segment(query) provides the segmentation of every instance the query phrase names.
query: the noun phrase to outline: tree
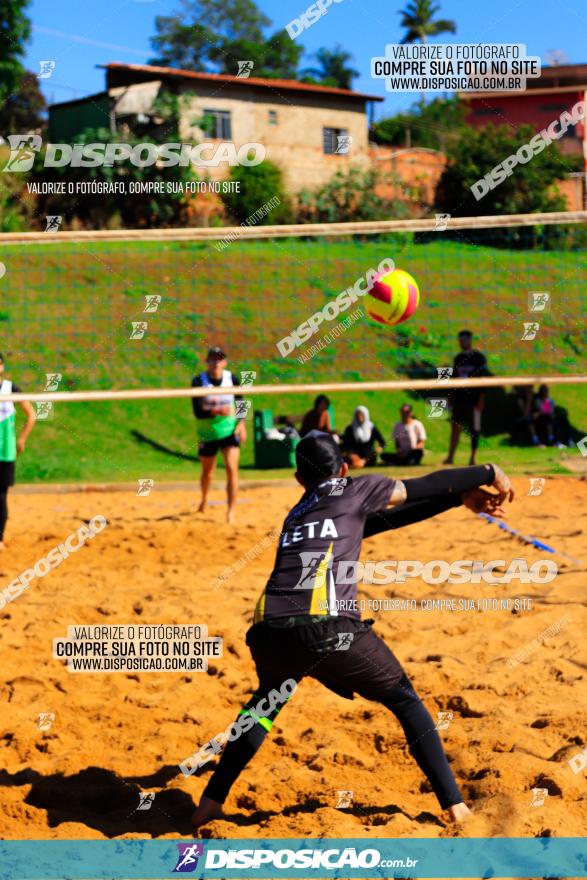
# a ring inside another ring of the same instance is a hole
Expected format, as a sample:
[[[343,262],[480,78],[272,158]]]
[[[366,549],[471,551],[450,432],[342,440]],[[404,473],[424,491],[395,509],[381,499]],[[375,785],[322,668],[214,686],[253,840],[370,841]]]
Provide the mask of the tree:
[[[270,78],[296,78],[303,46],[292,40],[284,28],[267,37],[263,31],[271,25],[271,20],[260,11],[253,0],[183,0],[180,10],[172,16],[158,16],[155,21],[157,34],[150,42],[158,54],[150,63],[165,66],[236,75],[239,60],[253,61],[252,75]]]
[[[401,26],[407,28],[407,32],[401,41],[402,44],[412,43],[419,41],[425,45],[429,36],[436,36],[445,32],[456,33],[456,25],[454,21],[441,19],[434,21],[434,16],[440,11],[440,6],[432,4],[431,0],[410,0],[405,9],[400,12],[402,16]]]
[[[373,125],[371,134],[376,143],[394,145],[404,147],[425,147],[445,152],[460,136],[465,127],[465,107],[458,97],[448,99],[436,98],[427,104],[417,103],[408,110],[381,120]]]
[[[237,166],[231,169],[231,180],[240,182],[240,192],[228,192],[221,195],[222,200],[230,213],[238,222],[243,223],[249,218],[251,225],[264,225],[281,224],[291,222],[291,205],[284,186],[281,170],[271,161],[267,160],[256,166]],[[266,215],[260,216],[255,213],[273,199],[274,200]]]
[[[114,228],[149,228],[183,226],[187,225],[188,203],[185,192],[185,183],[199,178],[191,166],[184,167],[179,164],[165,167],[154,165],[142,167],[130,161],[92,167],[76,167],[72,165],[44,168],[43,155],[39,152],[30,180],[39,183],[58,180],[72,185],[73,193],[39,195],[37,217],[52,214],[63,216],[65,223],[75,228],[76,224],[91,229]],[[105,192],[98,195],[83,190],[77,191],[77,182],[84,186],[95,181],[100,184],[125,183],[128,192],[129,183],[157,182],[162,185],[163,192],[152,192],[123,196],[115,192]],[[120,133],[101,128],[94,130],[87,129],[75,139],[77,144],[100,143],[126,143],[133,147],[140,143],[158,143],[149,137],[130,135],[124,138]],[[170,138],[178,139],[177,133],[170,131]]]
[[[511,175],[492,189],[478,202],[473,194],[470,187],[532,139],[536,133],[529,125],[520,126],[513,135],[507,126],[489,125],[479,130],[467,128],[462,132],[458,141],[449,149],[449,163],[439,182],[436,203],[439,210],[461,216],[498,215],[558,211],[565,208],[564,200],[554,187],[555,182],[573,170],[576,160],[563,156],[555,144],[549,146],[525,163],[516,164]]]
[[[232,44],[244,41],[250,44],[261,44],[265,42],[263,29],[272,23],[256,6],[254,0],[182,0],[180,11],[171,16],[158,16],[155,21],[157,35],[150,41],[159,54],[151,63],[167,66],[180,67],[202,71],[207,70],[211,64],[216,65],[218,72],[225,72],[227,68],[226,53]]]
[[[37,76],[29,71],[25,71],[15,92],[9,96],[0,110],[0,133],[4,136],[11,133],[26,133],[41,128],[44,124],[44,119],[42,115],[46,109],[46,103],[43,95],[39,88]]]
[[[304,72],[304,81],[310,81],[345,89],[351,89],[353,80],[360,72],[349,66],[353,56],[338,43],[333,50],[321,48],[314,55],[318,62],[319,67],[307,68]]]
[[[253,62],[253,68],[250,75],[255,77],[276,78],[296,78],[300,57],[303,52],[303,47],[292,40],[284,29],[276,32],[271,38],[258,42],[242,39],[220,41],[215,48],[211,48],[209,52],[210,61],[216,64],[221,73],[237,74],[239,61],[246,60]]]
[[[24,69],[20,60],[24,53],[24,47],[30,36],[31,30],[30,20],[25,14],[25,9],[29,4],[29,0],[2,0],[2,7],[0,11],[0,104],[4,104],[7,99],[17,91],[24,73]]]
[[[343,222],[377,220],[406,217],[409,213],[407,207],[399,201],[385,198],[376,194],[377,185],[385,182],[376,170],[363,171],[358,168],[350,168],[347,172],[339,171],[319,189],[313,192],[302,190],[298,196],[298,223]]]
[[[159,34],[151,39],[151,44],[159,54],[150,60],[151,64],[167,67],[172,67],[197,71],[204,71],[206,67],[207,54],[213,39],[212,33],[206,28],[196,22],[185,24],[176,16],[157,16],[154,23]]]

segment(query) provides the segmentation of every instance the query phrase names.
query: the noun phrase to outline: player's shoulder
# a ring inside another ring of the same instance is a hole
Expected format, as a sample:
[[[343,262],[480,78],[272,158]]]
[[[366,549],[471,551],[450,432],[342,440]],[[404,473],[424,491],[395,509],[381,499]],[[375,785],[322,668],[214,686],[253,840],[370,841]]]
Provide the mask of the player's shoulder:
[[[354,491],[356,493],[366,493],[380,486],[395,482],[393,479],[385,475],[368,474],[353,478],[352,482],[355,486]]]
[[[202,375],[203,374],[199,373],[195,375],[194,375],[191,382],[191,387],[201,387],[202,385]]]

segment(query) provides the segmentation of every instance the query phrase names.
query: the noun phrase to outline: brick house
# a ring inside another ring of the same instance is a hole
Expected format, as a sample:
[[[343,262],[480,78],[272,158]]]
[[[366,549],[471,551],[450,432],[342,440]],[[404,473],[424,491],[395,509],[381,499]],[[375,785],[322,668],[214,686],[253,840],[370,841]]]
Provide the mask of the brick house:
[[[72,140],[85,128],[106,127],[115,130],[149,131],[158,140],[165,141],[164,120],[157,117],[153,105],[158,96],[167,91],[188,97],[181,103],[180,134],[184,142],[233,141],[237,147],[247,142],[259,142],[265,145],[268,158],[281,168],[287,188],[293,193],[305,188],[314,189],[327,181],[337,171],[352,167],[370,167],[368,132],[369,105],[384,98],[342,89],[287,80],[212,74],[145,65],[110,63],[104,66],[106,73],[106,88],[104,92],[81,99],[53,105],[50,109],[50,138],[54,141]],[[227,172],[221,169],[210,169],[221,176]],[[341,147],[349,144],[347,152],[336,152]],[[198,124],[203,118],[206,124],[204,129]]]
[[[573,106],[587,97],[587,64],[567,64],[543,68],[540,77],[527,79],[527,89],[523,92],[461,93],[460,97],[468,107],[466,120],[472,127],[481,128],[489,124],[503,124],[515,128],[523,124],[530,124],[538,133],[559,117],[563,111],[570,111]],[[557,187],[564,196],[569,210],[582,210],[587,205],[585,181],[585,174],[577,172],[558,182]],[[562,153],[584,157],[587,171],[587,125],[583,122],[569,128],[556,144]]]

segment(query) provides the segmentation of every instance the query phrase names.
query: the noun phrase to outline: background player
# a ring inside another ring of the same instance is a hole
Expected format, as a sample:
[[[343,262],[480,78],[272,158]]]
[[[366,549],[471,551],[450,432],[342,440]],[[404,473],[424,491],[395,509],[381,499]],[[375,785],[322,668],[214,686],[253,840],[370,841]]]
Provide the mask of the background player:
[[[7,501],[7,494],[10,487],[15,483],[15,464],[17,456],[24,451],[27,439],[35,424],[35,414],[30,401],[21,401],[20,405],[25,415],[26,420],[20,435],[16,437],[16,417],[14,404],[10,401],[1,401],[0,406],[0,550],[4,550],[4,532],[8,516]],[[11,380],[4,378],[5,365],[3,355],[0,353],[0,393],[5,394],[14,393],[20,393],[21,389],[13,384]]]
[[[361,621],[357,605],[357,584],[338,577],[339,564],[358,561],[363,536],[420,520],[462,501],[474,511],[485,510],[501,514],[500,503],[514,498],[509,480],[497,466],[490,465],[436,472],[424,477],[400,481],[377,475],[350,479],[339,448],[330,436],[312,431],[296,448],[296,479],[307,490],[285,519],[273,572],[257,605],[254,624],[246,636],[259,675],[259,686],[235,723],[241,733],[230,738],[193,817],[195,827],[222,815],[221,806],[239,774],[260,747],[282,705],[259,718],[258,705],[264,703],[289,680],[299,681],[308,674],[342,697],[353,699],[354,693],[379,702],[396,714],[403,728],[412,754],[430,782],[442,808],[456,821],[469,814],[448,763],[434,723],[395,656],[371,628],[372,621]],[[389,504],[405,505],[407,515],[394,523],[385,508]],[[493,495],[477,488],[489,484],[498,491]]]
[[[443,463],[452,465],[463,425],[470,431],[471,445],[470,465],[475,464],[477,451],[481,434],[481,418],[484,402],[484,391],[479,388],[453,389],[449,398],[452,410],[451,417],[451,433],[448,456]],[[461,330],[458,335],[461,351],[455,356],[453,364],[453,378],[476,378],[489,375],[486,358],[483,353],[472,348],[473,333],[468,330]]]
[[[223,456],[227,475],[227,521],[233,524],[238,488],[238,467],[240,455],[240,445],[247,439],[244,419],[236,417],[236,404],[243,397],[216,393],[212,393],[202,398],[192,398],[193,413],[198,421],[199,443],[199,456],[202,468],[201,477],[201,488],[202,496],[198,512],[203,512],[206,508],[209,489],[215,466],[217,453],[220,449]],[[206,361],[208,369],[192,378],[192,387],[210,387],[210,389],[240,385],[239,379],[227,369],[227,356],[221,348],[216,346],[209,349]]]

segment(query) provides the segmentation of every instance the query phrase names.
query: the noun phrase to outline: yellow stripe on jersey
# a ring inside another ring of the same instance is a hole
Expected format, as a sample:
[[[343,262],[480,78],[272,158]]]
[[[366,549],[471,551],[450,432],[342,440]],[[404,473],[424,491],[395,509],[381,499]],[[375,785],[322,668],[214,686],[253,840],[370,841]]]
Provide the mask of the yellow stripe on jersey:
[[[332,555],[333,543],[331,542],[327,552],[316,571],[309,614],[314,615],[328,615],[328,579],[330,570],[329,565]]]
[[[255,609],[254,616],[254,624],[261,622],[264,618],[266,597],[266,590],[265,588],[260,596]]]

